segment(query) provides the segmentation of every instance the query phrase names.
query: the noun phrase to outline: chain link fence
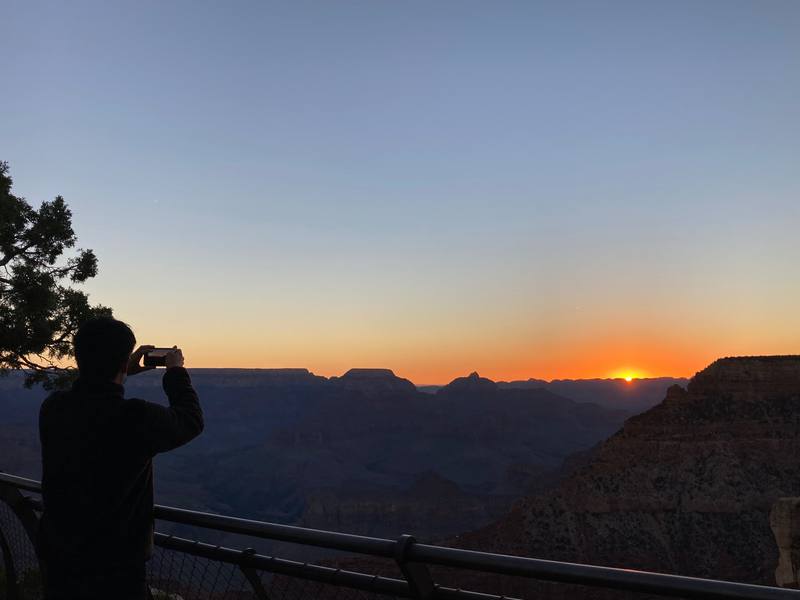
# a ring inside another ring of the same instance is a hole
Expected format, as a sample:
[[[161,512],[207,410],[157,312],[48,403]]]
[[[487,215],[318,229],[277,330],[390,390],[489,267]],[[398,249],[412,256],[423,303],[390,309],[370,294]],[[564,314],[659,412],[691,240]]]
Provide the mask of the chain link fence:
[[[147,566],[147,578],[154,600],[233,600],[254,598],[252,591],[242,572],[237,566],[190,555],[182,552],[156,547],[154,553]]]
[[[2,559],[0,563],[0,599],[13,600],[8,591],[10,579],[16,581],[17,595],[18,600],[40,600],[42,596],[41,575],[35,548],[22,522],[12,508],[6,502],[0,501],[0,531],[4,540],[0,545],[2,552]]]

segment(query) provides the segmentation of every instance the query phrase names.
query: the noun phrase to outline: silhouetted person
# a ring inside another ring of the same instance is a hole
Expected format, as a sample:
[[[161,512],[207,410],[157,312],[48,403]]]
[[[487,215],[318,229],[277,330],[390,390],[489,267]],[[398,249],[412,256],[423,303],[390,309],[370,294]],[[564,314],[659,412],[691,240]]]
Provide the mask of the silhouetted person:
[[[44,509],[40,542],[45,566],[45,596],[46,600],[112,598],[130,600],[150,597],[145,581],[145,563],[152,551],[153,531],[153,485],[152,456],[186,444],[203,430],[203,415],[179,348],[167,355],[163,386],[169,400],[169,407],[136,399],[125,399],[123,384],[125,377],[152,368],[139,366],[139,361],[150,347],[142,346],[133,352],[136,341],[133,332],[125,323],[108,317],[86,321],[79,329],[73,341],[80,376],[69,391],[54,392],[42,404],[39,421],[43,463],[43,493]]]

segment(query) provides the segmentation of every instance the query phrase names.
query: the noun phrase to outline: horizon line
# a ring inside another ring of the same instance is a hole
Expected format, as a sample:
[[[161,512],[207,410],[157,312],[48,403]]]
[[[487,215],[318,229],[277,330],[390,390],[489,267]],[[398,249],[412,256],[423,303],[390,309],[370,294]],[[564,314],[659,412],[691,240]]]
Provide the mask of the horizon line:
[[[397,374],[393,369],[385,367],[353,367],[340,374],[328,375],[321,375],[306,367],[193,367],[189,366],[185,369],[192,371],[266,371],[305,372],[310,375],[327,379],[342,377],[351,371],[389,371],[394,377],[407,380],[417,387],[443,387],[456,380],[468,377],[474,373],[479,375],[480,379],[486,379],[495,383],[511,383],[537,381],[546,384],[551,384],[555,382],[576,381],[619,381],[630,383],[637,381],[647,381],[663,379],[690,380],[693,376],[672,375],[640,376],[625,377],[620,375],[614,376],[560,377],[550,379],[535,377],[507,379],[503,378],[497,379],[481,376],[474,370],[464,375],[457,376],[447,382],[441,383],[416,383],[411,379]],[[30,371],[30,369],[8,369],[5,374]]]

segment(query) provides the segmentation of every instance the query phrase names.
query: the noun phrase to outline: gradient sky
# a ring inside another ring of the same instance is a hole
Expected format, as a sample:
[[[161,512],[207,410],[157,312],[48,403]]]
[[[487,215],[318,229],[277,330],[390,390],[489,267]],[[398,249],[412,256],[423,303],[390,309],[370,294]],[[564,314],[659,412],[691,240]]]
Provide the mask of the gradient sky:
[[[188,366],[305,367],[328,376],[352,367],[388,367],[418,383],[444,382],[473,370],[497,379],[610,376],[630,371],[647,375],[690,375],[723,354],[800,353],[800,2],[794,0],[646,1],[292,1],[282,2],[2,2],[0,53],[3,59],[0,101],[0,158],[10,162],[16,193],[36,203],[62,193],[73,210],[80,245],[96,250],[101,272],[87,287],[92,297],[132,324],[141,343],[183,346]]]

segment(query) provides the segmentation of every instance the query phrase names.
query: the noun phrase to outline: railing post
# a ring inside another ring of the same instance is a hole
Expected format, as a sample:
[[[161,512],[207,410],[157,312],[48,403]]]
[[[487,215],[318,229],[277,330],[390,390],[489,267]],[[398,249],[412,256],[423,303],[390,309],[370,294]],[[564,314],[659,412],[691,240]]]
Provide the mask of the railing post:
[[[436,586],[432,578],[427,565],[423,563],[411,562],[407,560],[408,549],[417,541],[412,535],[403,534],[398,539],[394,558],[408,583],[410,591],[413,597],[423,600],[428,600],[435,597],[436,590]]]
[[[260,600],[269,600],[266,590],[261,580],[256,571],[252,567],[246,566],[241,563],[238,566],[250,584],[256,596]],[[247,548],[241,551],[242,557],[253,555],[255,554],[255,548]]]

